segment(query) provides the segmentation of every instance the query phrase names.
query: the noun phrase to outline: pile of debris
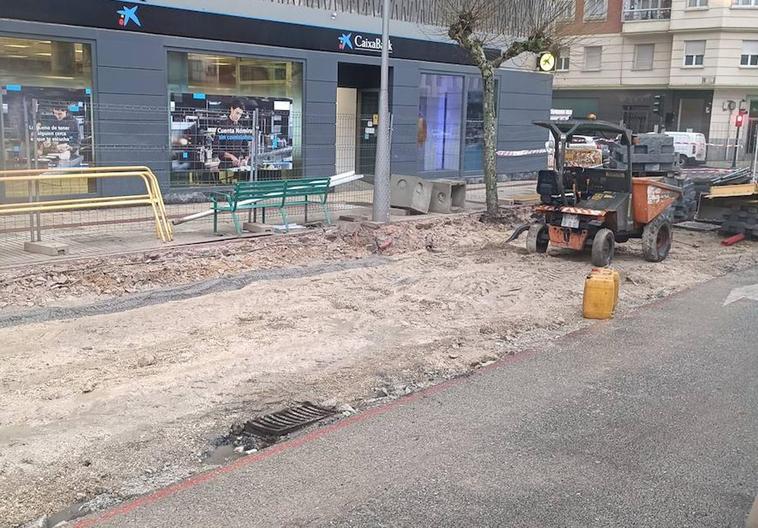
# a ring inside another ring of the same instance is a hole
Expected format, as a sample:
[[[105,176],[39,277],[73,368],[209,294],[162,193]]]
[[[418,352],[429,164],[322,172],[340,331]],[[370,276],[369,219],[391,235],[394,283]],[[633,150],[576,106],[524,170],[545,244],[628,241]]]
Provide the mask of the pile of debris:
[[[68,304],[72,301],[86,302],[105,297],[117,297],[244,273],[253,270],[266,270],[362,258],[375,254],[390,256],[417,251],[436,252],[483,242],[487,229],[505,229],[529,216],[530,208],[512,208],[504,225],[483,228],[477,216],[464,214],[454,216],[421,218],[383,225],[366,222],[349,222],[327,229],[316,229],[288,236],[245,239],[218,243],[187,246],[143,253],[68,261],[29,268],[13,268],[0,271],[0,308],[22,308]]]
[[[682,188],[682,195],[672,208],[671,214],[674,222],[679,223],[694,220],[721,225],[723,234],[750,233],[754,224],[750,204],[758,200],[758,196],[753,196],[752,188],[744,188],[751,181],[751,173],[749,168],[734,169],[701,168],[697,169],[685,169],[677,176],[667,177],[665,181]]]

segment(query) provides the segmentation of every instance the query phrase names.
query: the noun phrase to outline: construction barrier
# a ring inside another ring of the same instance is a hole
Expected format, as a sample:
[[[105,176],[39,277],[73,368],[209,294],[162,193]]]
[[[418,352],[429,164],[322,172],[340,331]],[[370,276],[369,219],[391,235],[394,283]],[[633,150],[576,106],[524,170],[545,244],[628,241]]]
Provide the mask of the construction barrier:
[[[0,204],[0,215],[22,214],[26,213],[37,215],[42,213],[130,206],[151,206],[156,224],[156,234],[161,241],[166,242],[173,240],[173,229],[168,220],[162,194],[156,177],[148,167],[138,166],[126,166],[124,167],[92,167],[61,169],[39,169],[0,171],[0,184],[26,182],[28,187],[27,201],[4,204]],[[45,200],[39,196],[39,182],[52,180],[61,181],[88,178],[98,179],[113,178],[131,178],[142,180],[146,189],[146,194],[107,197],[92,197]],[[41,227],[38,220],[36,226],[36,239],[39,240]],[[34,222],[32,222],[32,237],[35,238],[34,229]]]

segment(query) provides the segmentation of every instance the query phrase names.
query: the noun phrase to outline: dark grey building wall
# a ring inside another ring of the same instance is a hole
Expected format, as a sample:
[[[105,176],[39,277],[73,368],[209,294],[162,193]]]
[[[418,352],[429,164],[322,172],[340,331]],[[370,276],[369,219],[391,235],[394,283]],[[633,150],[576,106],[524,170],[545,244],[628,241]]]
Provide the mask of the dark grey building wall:
[[[501,72],[499,86],[500,94],[498,122],[498,150],[506,151],[544,149],[547,135],[545,130],[532,124],[535,120],[549,120],[552,101],[552,75],[512,70]],[[547,154],[536,154],[538,155],[498,158],[497,166],[498,175],[508,176],[523,173],[532,172],[545,168],[547,161]]]
[[[71,40],[89,43],[93,51],[93,89],[99,108],[94,122],[97,162],[101,165],[148,165],[156,173],[164,190],[168,190],[170,173],[167,54],[170,49],[234,55],[286,58],[304,63],[303,126],[302,149],[305,174],[309,176],[333,175],[335,169],[337,63],[354,62],[378,65],[380,58],[214,41],[29,22],[4,20],[0,31],[3,35]],[[549,116],[551,77],[535,73],[502,70],[499,74],[499,149],[541,148],[545,141],[530,122]],[[391,92],[393,123],[392,150],[392,170],[397,173],[416,174],[417,145],[416,141],[420,72],[477,76],[479,72],[472,66],[431,63],[395,59],[390,62],[393,70]],[[544,166],[545,156],[539,157],[499,159],[498,167],[499,174],[534,171]],[[119,179],[100,183],[99,192],[105,195],[122,194],[139,191],[140,183]],[[430,177],[463,177],[458,171],[422,175]]]

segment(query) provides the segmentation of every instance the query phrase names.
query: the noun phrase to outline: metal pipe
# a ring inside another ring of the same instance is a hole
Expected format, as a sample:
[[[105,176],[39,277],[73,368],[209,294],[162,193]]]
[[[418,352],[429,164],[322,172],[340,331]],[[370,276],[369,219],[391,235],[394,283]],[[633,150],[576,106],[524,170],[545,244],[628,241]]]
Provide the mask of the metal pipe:
[[[28,109],[27,104],[26,97],[22,97],[24,132],[24,136],[26,151],[27,170],[32,170],[31,163],[31,159],[32,153],[30,145]],[[35,233],[34,224],[35,218],[33,214],[29,214],[30,234],[30,241],[34,242]],[[33,184],[32,181],[28,181],[27,185],[28,199],[27,201],[32,202],[32,188]],[[36,154],[36,144],[35,146],[35,156]]]
[[[373,207],[373,220],[377,222],[386,223],[390,222],[390,160],[389,127],[390,123],[389,112],[388,88],[389,82],[389,49],[390,45],[389,36],[390,0],[383,0],[382,23],[381,76],[379,99],[379,120],[377,132],[377,140],[375,164]]]
[[[736,135],[735,140],[735,144],[732,161],[731,168],[736,168],[737,156],[738,152],[739,144],[740,133],[741,127],[737,127]]]
[[[38,168],[37,152],[39,140],[37,122],[38,100],[33,97],[32,104],[33,143],[34,147],[34,162],[35,168]],[[36,229],[35,238],[37,242],[41,242],[41,216],[39,212],[35,215],[36,223]],[[39,181],[35,181],[33,186],[34,190],[34,201],[39,201]]]
[[[60,180],[79,179],[85,174],[93,178],[126,177],[136,177],[142,180],[146,187],[149,199],[144,199],[142,195],[115,197],[74,199],[59,201],[27,203],[27,205],[17,204],[16,212],[34,211],[43,212],[58,210],[83,209],[121,205],[150,205],[153,209],[158,237],[164,242],[170,241],[173,236],[173,228],[169,222],[157,178],[148,167],[137,167],[138,170],[127,170],[135,167],[109,167],[107,168],[74,168],[55,170],[25,170],[5,171],[0,174],[0,183],[12,181],[27,181],[29,185],[45,180],[56,179]],[[14,210],[9,208],[0,209],[0,213],[13,214]],[[35,214],[31,212],[32,219]],[[110,172],[98,172],[105,170]]]
[[[752,180],[754,183],[758,182],[758,121],[756,119],[754,127],[755,142],[754,149],[754,156],[752,170]]]
[[[5,136],[5,129],[4,106],[3,100],[2,89],[0,89],[0,170],[5,170],[6,166],[6,159]]]

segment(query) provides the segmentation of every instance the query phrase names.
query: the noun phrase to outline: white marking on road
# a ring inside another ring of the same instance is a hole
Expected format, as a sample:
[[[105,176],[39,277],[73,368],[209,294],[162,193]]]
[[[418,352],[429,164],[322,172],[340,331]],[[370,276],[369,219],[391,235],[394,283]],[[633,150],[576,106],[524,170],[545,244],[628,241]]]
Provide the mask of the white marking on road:
[[[730,293],[727,298],[724,302],[723,306],[725,306],[738,301],[742,299],[746,299],[758,302],[758,284],[753,284],[755,285],[746,286],[738,288],[734,288]]]

